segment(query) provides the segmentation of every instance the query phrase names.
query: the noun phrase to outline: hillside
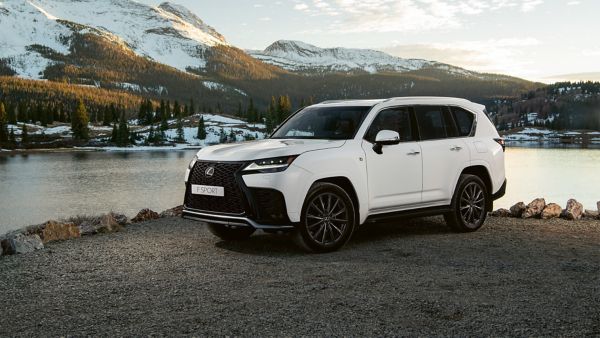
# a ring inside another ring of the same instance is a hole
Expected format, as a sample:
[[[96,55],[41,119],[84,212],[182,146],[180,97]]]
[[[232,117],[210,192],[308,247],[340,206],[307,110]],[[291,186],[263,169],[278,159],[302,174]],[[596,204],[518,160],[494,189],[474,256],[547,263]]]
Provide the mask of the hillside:
[[[398,58],[379,51],[341,48],[325,49],[295,41],[278,41],[264,51],[248,53],[228,43],[225,37],[184,7],[168,3],[154,7],[131,0],[41,0],[37,1],[5,0],[0,3],[0,29],[5,33],[0,38],[0,75],[12,76],[129,92],[138,97],[185,102],[191,99],[206,107],[231,113],[246,108],[252,98],[257,109],[265,112],[273,96],[288,95],[294,108],[304,102],[346,98],[368,98],[410,95],[435,95],[460,96],[481,101],[497,97],[516,96],[540,86],[524,80],[501,75],[480,74],[453,66],[425,60]],[[13,102],[22,99],[24,94],[15,95],[13,89],[0,99]],[[64,97],[70,97],[72,90],[64,86],[53,87],[55,97],[60,90],[65,90]],[[30,95],[29,100],[38,99]]]

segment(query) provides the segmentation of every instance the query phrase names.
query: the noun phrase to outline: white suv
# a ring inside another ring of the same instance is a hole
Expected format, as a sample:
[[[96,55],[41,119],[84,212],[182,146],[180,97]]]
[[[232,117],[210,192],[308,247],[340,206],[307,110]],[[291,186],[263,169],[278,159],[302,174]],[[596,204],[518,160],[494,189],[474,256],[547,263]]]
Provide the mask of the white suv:
[[[312,252],[326,252],[339,249],[347,242],[359,225],[380,220],[406,216],[444,215],[447,224],[456,231],[474,231],[481,227],[494,200],[503,196],[506,186],[504,163],[504,143],[486,114],[484,106],[463,99],[435,97],[406,97],[376,100],[329,101],[307,107],[290,116],[268,139],[241,143],[211,146],[200,150],[190,164],[186,174],[186,189],[183,217],[206,222],[212,233],[225,240],[247,239],[257,228],[269,232],[290,231],[301,246]]]

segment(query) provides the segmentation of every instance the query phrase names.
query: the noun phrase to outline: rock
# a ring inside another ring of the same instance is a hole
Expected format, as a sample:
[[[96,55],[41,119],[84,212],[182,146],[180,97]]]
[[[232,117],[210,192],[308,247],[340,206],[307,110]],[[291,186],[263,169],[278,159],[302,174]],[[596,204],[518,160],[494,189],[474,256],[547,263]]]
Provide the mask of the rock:
[[[4,255],[21,254],[28,253],[37,250],[43,249],[44,247],[43,243],[39,235],[35,234],[33,235],[29,235],[17,234],[19,235],[2,240],[1,244]]]
[[[572,220],[577,220],[581,219],[584,210],[582,204],[578,202],[574,199],[569,199],[567,202],[566,209],[563,211],[562,216],[567,219]]]
[[[491,216],[496,217],[509,217],[511,216],[511,212],[508,210],[503,208],[499,208],[501,209],[496,210],[491,213]]]
[[[51,220],[45,223],[44,224],[40,234],[43,243],[47,243],[53,241],[65,240],[73,238],[77,238],[81,236],[79,227],[78,227],[73,223],[63,223]]]
[[[515,217],[520,218],[525,210],[526,208],[526,204],[525,206],[524,202],[519,202],[514,205],[510,207],[510,212],[513,217]]]
[[[114,216],[110,213],[100,216],[97,226],[97,231],[101,233],[103,233],[116,232],[121,230],[123,226],[119,223],[117,221]]]
[[[170,209],[168,209],[160,213],[160,217],[162,218],[169,217],[181,217],[183,210],[183,205],[181,205]]]
[[[124,226],[131,224],[131,221],[126,215],[118,213],[111,212],[110,214],[119,225]]]
[[[600,201],[598,201],[597,204],[597,210],[600,215]]]
[[[521,217],[524,218],[531,218],[540,216],[546,205],[545,200],[544,198],[536,198],[526,206],[526,208]]]
[[[598,218],[599,214],[597,211],[585,209],[583,217],[589,219],[594,219]]]
[[[159,214],[154,211],[150,209],[142,209],[132,220],[132,222],[135,223],[147,221],[160,218]]]
[[[128,220],[127,217],[123,218],[122,215],[117,214],[109,213],[96,218],[84,221],[79,225],[79,230],[81,234],[85,236],[92,235],[99,233],[107,233],[120,231],[124,227],[120,222],[127,224]],[[116,214],[118,218],[114,218]]]
[[[548,203],[550,204],[546,205],[541,214],[541,218],[544,219],[548,219],[560,217],[562,211],[562,207],[559,205],[555,203]]]

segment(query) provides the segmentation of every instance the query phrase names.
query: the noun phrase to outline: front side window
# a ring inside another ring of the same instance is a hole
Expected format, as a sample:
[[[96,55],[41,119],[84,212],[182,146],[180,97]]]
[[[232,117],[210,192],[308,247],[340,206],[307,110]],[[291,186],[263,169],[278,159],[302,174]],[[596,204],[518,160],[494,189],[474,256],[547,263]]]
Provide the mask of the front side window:
[[[315,106],[308,107],[297,113],[280,126],[271,137],[275,139],[352,139],[371,107],[369,106],[338,106],[332,107]]]
[[[373,121],[369,129],[365,135],[364,139],[372,143],[374,143],[377,133],[382,130],[391,130],[399,133],[401,142],[411,141],[414,140],[411,123],[410,110],[408,107],[397,107],[395,108],[387,109],[380,112]]]
[[[415,106],[415,113],[418,126],[421,140],[426,140],[441,139],[455,136],[455,129],[447,111],[445,106]]]
[[[459,136],[463,137],[470,136],[473,125],[474,118],[474,114],[462,108],[458,107],[451,107],[452,113],[455,121],[458,128]]]

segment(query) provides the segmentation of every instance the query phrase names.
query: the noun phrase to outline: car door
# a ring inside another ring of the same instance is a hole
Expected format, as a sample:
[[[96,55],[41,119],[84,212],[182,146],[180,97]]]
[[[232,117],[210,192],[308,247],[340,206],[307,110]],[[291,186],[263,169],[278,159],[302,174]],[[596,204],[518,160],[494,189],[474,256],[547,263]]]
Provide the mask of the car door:
[[[470,160],[469,150],[464,140],[460,138],[449,108],[445,106],[423,106],[414,107],[420,138],[419,143],[422,151],[423,171],[423,179],[422,202],[427,205],[443,205],[450,204],[453,192],[459,176],[462,170]]]
[[[371,124],[362,141],[362,147],[366,155],[369,198],[369,208],[371,212],[380,212],[400,210],[404,206],[421,203],[422,177],[422,169],[421,150],[419,144],[416,140],[416,130],[414,126],[414,117],[409,107],[395,107],[381,110]],[[382,130],[390,130],[398,132],[400,136],[400,143],[392,145],[384,145],[380,154],[373,150],[376,134]]]

